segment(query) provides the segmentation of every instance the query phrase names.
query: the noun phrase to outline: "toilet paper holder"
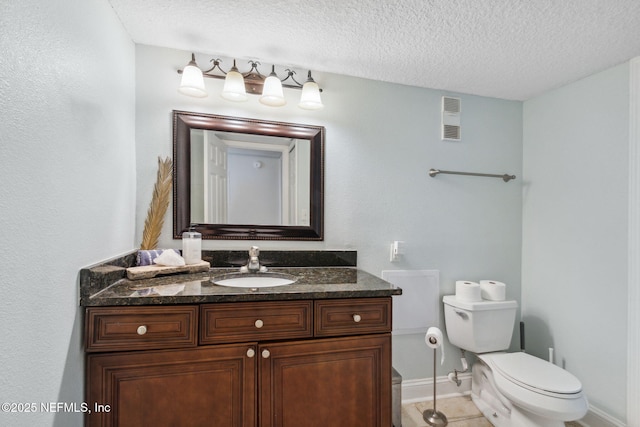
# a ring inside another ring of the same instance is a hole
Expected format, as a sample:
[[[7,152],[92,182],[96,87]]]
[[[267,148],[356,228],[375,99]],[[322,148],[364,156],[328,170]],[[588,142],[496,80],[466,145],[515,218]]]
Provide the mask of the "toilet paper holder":
[[[448,422],[446,415],[439,411],[437,411],[436,402],[437,398],[436,397],[436,349],[441,347],[442,355],[441,365],[444,361],[444,351],[442,347],[442,332],[436,327],[429,328],[425,337],[425,341],[429,347],[433,348],[433,408],[425,410],[423,413],[423,420],[431,426],[436,426],[443,427],[447,426]]]

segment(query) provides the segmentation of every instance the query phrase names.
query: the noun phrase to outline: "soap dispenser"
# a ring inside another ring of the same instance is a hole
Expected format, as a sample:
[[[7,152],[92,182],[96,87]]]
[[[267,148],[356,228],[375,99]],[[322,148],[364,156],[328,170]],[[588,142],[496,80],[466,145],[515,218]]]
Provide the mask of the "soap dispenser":
[[[202,234],[196,231],[195,230],[195,224],[191,224],[191,225],[188,231],[183,232],[182,237],[182,255],[187,265],[201,263],[201,250]]]

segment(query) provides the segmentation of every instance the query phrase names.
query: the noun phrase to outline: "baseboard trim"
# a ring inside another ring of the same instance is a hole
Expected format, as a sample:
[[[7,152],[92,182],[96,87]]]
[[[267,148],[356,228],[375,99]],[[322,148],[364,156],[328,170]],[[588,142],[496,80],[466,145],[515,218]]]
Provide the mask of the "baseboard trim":
[[[590,405],[589,410],[585,417],[578,422],[585,427],[626,427],[626,424],[596,407]]]
[[[401,400],[403,405],[417,402],[433,400],[433,378],[423,379],[403,380],[401,388]],[[436,378],[436,389],[437,399],[441,399],[469,395],[471,392],[471,373],[462,373],[457,376],[461,381],[461,385],[458,387],[445,376]],[[591,405],[587,414],[578,423],[585,427],[626,427],[626,424],[596,407]]]
[[[424,401],[429,401],[433,400],[433,378],[424,379],[403,380],[401,389],[402,391],[402,404]],[[459,373],[458,378],[462,381],[459,387],[454,383],[448,380],[446,376],[436,377],[436,393],[437,399],[466,395],[471,393],[471,373]]]

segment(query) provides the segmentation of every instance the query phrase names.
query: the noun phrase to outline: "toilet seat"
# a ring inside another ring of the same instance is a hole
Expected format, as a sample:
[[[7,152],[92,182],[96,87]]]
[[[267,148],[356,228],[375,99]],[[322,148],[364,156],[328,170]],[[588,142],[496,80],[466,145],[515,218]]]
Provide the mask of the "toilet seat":
[[[581,418],[588,410],[587,400],[582,391],[582,386],[579,380],[571,374],[559,367],[548,362],[525,353],[494,353],[478,354],[479,359],[490,367],[497,387],[508,398],[514,403],[534,413],[553,419],[567,421]]]
[[[582,386],[579,380],[574,376],[565,370],[553,364],[546,361],[522,352],[515,353],[504,353],[491,356],[493,368],[509,380],[532,391],[560,398],[567,397],[571,398],[582,390]]]

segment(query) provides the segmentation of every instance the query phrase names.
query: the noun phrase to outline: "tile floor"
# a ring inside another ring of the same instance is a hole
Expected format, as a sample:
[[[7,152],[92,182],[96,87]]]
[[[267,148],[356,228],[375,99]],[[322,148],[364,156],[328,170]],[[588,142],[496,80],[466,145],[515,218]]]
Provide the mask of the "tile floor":
[[[437,400],[437,410],[445,415],[448,420],[448,426],[455,427],[492,427],[492,425],[482,414],[477,408],[472,401],[470,395],[464,396]],[[432,401],[423,402],[411,403],[402,405],[402,427],[430,427],[423,419],[422,412],[433,407]],[[579,423],[566,423],[566,427],[580,427]]]

